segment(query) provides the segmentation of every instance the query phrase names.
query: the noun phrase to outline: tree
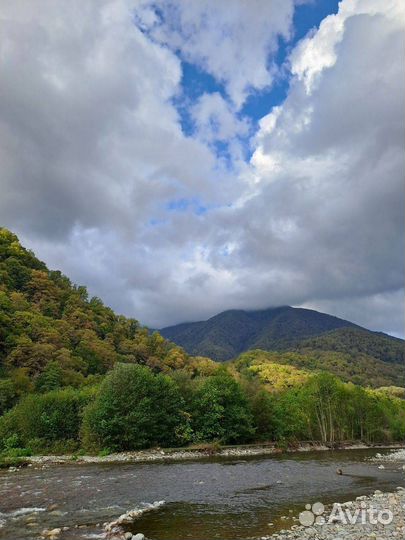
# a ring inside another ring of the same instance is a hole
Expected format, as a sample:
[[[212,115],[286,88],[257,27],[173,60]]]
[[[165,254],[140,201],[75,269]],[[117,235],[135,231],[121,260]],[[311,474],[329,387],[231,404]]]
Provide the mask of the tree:
[[[256,436],[259,440],[274,440],[275,436],[274,400],[270,393],[264,389],[259,387],[250,398],[250,405],[253,416]]]
[[[305,387],[303,392],[307,402],[310,404],[311,411],[315,418],[320,436],[322,442],[334,443],[336,439],[338,423],[338,418],[341,402],[342,389],[338,380],[331,374],[325,372],[317,375],[313,376]]]
[[[44,446],[53,444],[57,441],[76,441],[77,446],[82,414],[82,410],[92,397],[91,391],[79,391],[71,389],[63,389],[40,395],[30,394],[24,397],[16,406],[0,419],[0,441],[16,434],[23,445],[28,445],[33,439],[42,440]]]
[[[76,352],[87,364],[88,373],[94,374],[97,373],[104,373],[113,366],[117,359],[117,355],[111,343],[106,340],[101,340],[93,330],[84,330],[78,346],[76,348]]]
[[[219,440],[224,443],[242,443],[251,440],[254,434],[253,417],[246,397],[239,383],[225,370],[221,369],[214,375],[206,379],[197,390],[194,401],[192,413],[192,425],[196,440],[200,441]]]
[[[12,368],[27,368],[31,375],[35,375],[44,370],[48,363],[53,360],[56,349],[53,345],[45,343],[33,343],[28,337],[21,337],[17,345],[8,356],[5,364]]]
[[[155,375],[148,367],[131,364],[118,364],[107,376],[103,382],[95,402],[89,405],[84,414],[83,437],[84,443],[88,447],[108,448],[114,450],[131,450],[150,447],[156,445],[176,445],[180,443],[185,427],[186,417],[184,413],[184,403],[174,382],[167,376],[160,374]]]
[[[12,380],[8,379],[0,379],[0,416],[2,415],[14,405],[18,397],[17,392]]]
[[[37,391],[44,393],[49,391],[58,389],[62,386],[63,378],[63,372],[58,362],[53,361],[48,364],[43,372],[37,377],[35,386]]]

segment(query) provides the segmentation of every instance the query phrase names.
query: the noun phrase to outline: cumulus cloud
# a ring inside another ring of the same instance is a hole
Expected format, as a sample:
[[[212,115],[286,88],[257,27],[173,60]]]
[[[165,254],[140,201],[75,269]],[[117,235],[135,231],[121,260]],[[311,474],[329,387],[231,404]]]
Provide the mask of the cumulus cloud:
[[[243,163],[239,137],[246,137],[252,127],[236,112],[250,90],[271,84],[272,70],[267,54],[276,47],[277,35],[289,36],[293,2],[244,2],[214,3],[210,1],[153,3],[143,0],[44,2],[20,1],[0,4],[0,180],[1,186],[0,211],[3,224],[11,228],[53,268],[59,268],[116,309],[154,327],[207,317],[227,308],[256,308],[287,304],[317,307],[374,328],[402,335],[403,262],[404,84],[401,69],[403,25],[402,8],[395,0],[342,0],[337,14],[328,17],[292,51],[288,62],[291,78],[287,99],[261,120],[250,142],[251,160]],[[203,94],[188,110],[197,128],[192,137],[184,135],[174,102],[182,92],[181,62],[175,52],[198,64],[225,84],[231,100],[217,94]],[[215,142],[234,143],[231,167],[215,154]]]
[[[149,15],[148,20],[149,24],[144,23],[151,33],[154,39],[166,44],[173,50],[178,50],[184,59],[199,66],[224,84],[234,104],[240,108],[251,89],[260,90],[271,85],[277,70],[276,64],[269,61],[270,54],[277,51],[279,37],[288,40],[292,31],[292,19],[294,11],[294,0],[228,0],[224,3],[213,0],[188,1],[184,0],[159,0],[151,5],[159,12],[159,17],[153,18]]]
[[[0,207],[3,220],[44,234],[67,235],[75,224],[85,227],[112,227],[133,234],[136,222],[146,223],[165,201],[181,193],[196,192],[204,184],[204,196],[218,199],[218,185],[214,189],[212,170],[217,167],[214,157],[207,147],[183,135],[176,110],[170,101],[178,91],[181,77],[180,61],[170,51],[150,41],[132,22],[132,3],[121,1],[57,2],[51,1],[40,2],[21,1],[0,5],[2,32],[0,47],[2,84],[0,89],[2,193]]]
[[[249,131],[249,123],[246,118],[240,119],[236,116],[236,111],[234,111],[230,105],[217,91],[213,93],[204,93],[191,108],[191,115],[196,127],[198,136],[207,142],[220,141],[229,141],[240,136],[246,136]]]

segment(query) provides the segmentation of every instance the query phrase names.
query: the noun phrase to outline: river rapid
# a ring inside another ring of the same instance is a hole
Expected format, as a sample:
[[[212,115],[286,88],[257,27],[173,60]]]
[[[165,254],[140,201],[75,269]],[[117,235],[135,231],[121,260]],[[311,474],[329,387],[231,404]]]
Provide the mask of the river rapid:
[[[340,450],[245,458],[208,458],[194,461],[162,463],[49,464],[24,468],[14,471],[0,470],[0,540],[31,540],[39,538],[43,530],[58,527],[68,528],[58,537],[62,540],[104,538],[103,524],[132,509],[139,509],[157,501],[166,501],[153,511],[142,514],[131,527],[133,533],[141,532],[148,538],[155,540],[245,540],[256,539],[289,527],[307,503],[319,501],[325,504],[352,499],[356,496],[370,494],[375,490],[390,491],[404,484],[404,472],[397,462],[387,462],[382,466],[369,460],[376,454],[376,450]],[[389,454],[391,450],[378,450],[382,454]],[[336,474],[337,469],[342,469],[343,475]]]

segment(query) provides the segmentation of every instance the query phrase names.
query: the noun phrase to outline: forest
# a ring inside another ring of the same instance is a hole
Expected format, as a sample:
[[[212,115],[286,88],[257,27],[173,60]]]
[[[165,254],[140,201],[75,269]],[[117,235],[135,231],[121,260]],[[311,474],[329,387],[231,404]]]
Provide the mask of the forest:
[[[321,441],[330,444],[359,440],[369,443],[403,441],[405,437],[405,404],[401,378],[393,379],[393,371],[378,374],[378,365],[367,364],[367,350],[360,350],[357,363],[350,356],[343,363],[339,346],[335,344],[335,362],[328,351],[311,352],[312,343],[294,353],[250,351],[231,361],[219,364],[206,357],[191,356],[156,332],[151,332],[136,320],[116,314],[97,297],[89,298],[85,287],[75,285],[60,272],[50,270],[20,243],[16,235],[6,229],[0,229],[0,455],[16,457],[39,453],[101,453],[155,447],[176,447],[207,443],[228,444],[271,442],[286,446],[305,440]]]

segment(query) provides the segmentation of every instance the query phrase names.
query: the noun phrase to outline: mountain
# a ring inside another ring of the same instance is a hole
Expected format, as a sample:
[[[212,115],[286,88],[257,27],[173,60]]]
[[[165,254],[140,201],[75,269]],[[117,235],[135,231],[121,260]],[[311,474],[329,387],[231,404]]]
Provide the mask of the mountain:
[[[85,287],[75,285],[59,271],[52,271],[31,252],[21,245],[16,235],[4,228],[0,228],[0,382],[3,377],[12,379],[14,387],[20,392],[53,386],[79,386],[99,379],[118,362],[127,362],[147,365],[155,371],[166,371],[183,367],[197,372],[201,368],[209,370],[212,363],[209,359],[190,359],[183,350],[140,325],[137,320],[118,315],[98,298],[89,298]]]
[[[404,365],[404,341],[398,338],[393,337],[380,332],[372,332],[362,328],[345,327],[301,341],[297,348],[303,351],[309,350],[330,351],[341,353],[348,353],[354,356],[364,355],[375,358],[387,363]]]
[[[280,379],[283,385],[289,384],[295,380],[305,380],[304,373],[327,371],[345,382],[350,382],[360,386],[376,388],[389,387],[395,395],[403,397],[405,390],[405,366],[381,360],[357,351],[347,352],[341,352],[330,350],[320,350],[304,348],[299,350],[283,351],[275,351],[251,350],[243,353],[230,364],[239,372],[250,372],[257,373],[265,384],[269,384],[272,389],[278,388]],[[287,373],[286,370],[295,369]]]
[[[141,326],[136,320],[117,315],[98,298],[89,298],[86,288],[75,285],[59,271],[52,271],[31,252],[23,247],[16,236],[6,229],[0,228],[0,385],[10,380],[17,395],[30,391],[69,386],[78,387],[99,381],[118,362],[145,364],[155,371],[172,372],[176,370],[185,370],[195,375],[214,372],[216,364],[201,354],[218,360],[234,358],[246,350],[257,349],[275,351],[268,359],[260,353],[254,360],[255,365],[266,363],[264,370],[268,375],[270,362],[278,380],[286,372],[276,365],[289,365],[305,372],[327,370],[344,380],[371,386],[404,386],[404,356],[403,341],[383,334],[371,332],[341,319],[309,310],[284,307],[252,312],[234,310],[222,313],[205,322],[178,325],[161,331],[164,337]],[[2,408],[2,392],[0,387],[0,415]],[[294,353],[285,355],[288,350]]]
[[[229,356],[246,346],[273,347],[281,350],[270,352],[255,350],[247,352],[224,367],[206,357],[191,356],[172,342],[142,326],[135,320],[117,314],[96,297],[90,298],[85,287],[75,285],[60,272],[50,270],[8,230],[0,228],[0,461],[28,456],[32,453],[66,454],[84,449],[88,451],[134,450],[139,448],[216,442],[233,443],[319,439],[329,432],[331,441],[354,439],[387,442],[403,440],[405,432],[404,369],[398,347],[403,342],[378,334],[374,334],[337,318],[311,311],[285,307],[258,312],[228,311],[206,322],[177,327],[178,336],[185,332],[189,340],[197,336],[204,344],[204,329],[209,329],[205,350]],[[315,411],[322,407],[327,392],[329,429],[320,428]],[[353,423],[353,410],[359,410],[361,424]],[[378,390],[347,384],[341,380],[351,382]],[[371,358],[370,354],[379,354],[383,360]],[[294,351],[283,351],[284,347],[294,347]]]
[[[387,362],[404,364],[404,341],[381,333],[372,332],[346,320],[312,310],[283,306],[277,308],[255,311],[231,310],[220,313],[206,321],[181,324],[160,329],[161,335],[182,347],[190,354],[209,356],[218,361],[225,361],[236,357],[246,351],[254,349],[269,351],[281,351],[298,349],[332,351],[349,354],[356,352]]]

